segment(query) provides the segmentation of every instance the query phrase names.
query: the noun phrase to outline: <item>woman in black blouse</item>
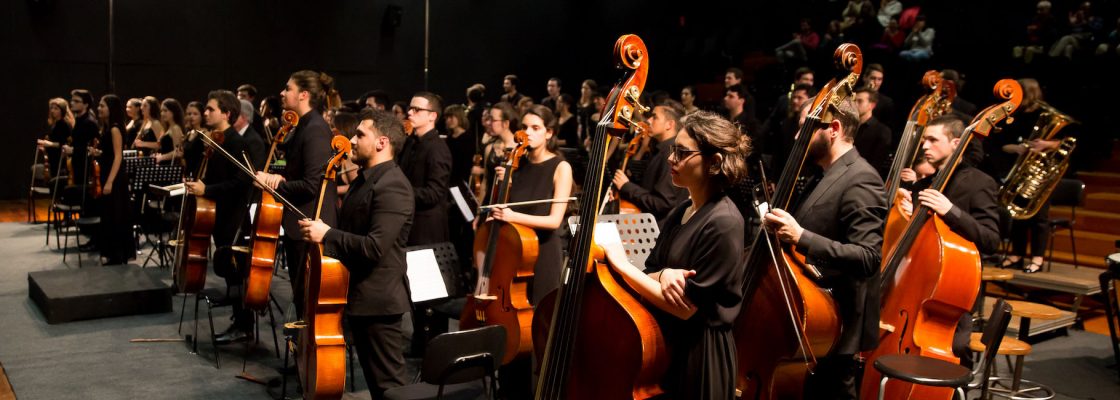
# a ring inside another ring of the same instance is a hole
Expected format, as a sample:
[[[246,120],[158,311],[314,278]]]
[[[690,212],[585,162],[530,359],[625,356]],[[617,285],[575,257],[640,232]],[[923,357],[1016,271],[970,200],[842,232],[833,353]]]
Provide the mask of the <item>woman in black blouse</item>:
[[[661,233],[643,271],[630,264],[621,243],[603,245],[610,263],[653,308],[671,353],[670,369],[661,382],[669,399],[734,399],[736,371],[735,347],[732,326],[742,302],[744,228],[744,218],[724,191],[727,186],[743,179],[746,174],[746,158],[750,151],[750,140],[725,119],[713,113],[700,111],[685,117],[668,160],[673,184],[687,189],[691,198],[679,205],[665,218]]]

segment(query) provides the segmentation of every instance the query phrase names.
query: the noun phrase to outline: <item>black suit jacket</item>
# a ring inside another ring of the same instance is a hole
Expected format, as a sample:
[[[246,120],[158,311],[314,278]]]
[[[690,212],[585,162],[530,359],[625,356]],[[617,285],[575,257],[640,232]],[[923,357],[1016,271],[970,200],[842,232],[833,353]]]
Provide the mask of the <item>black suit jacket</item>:
[[[216,152],[210,156],[203,181],[206,185],[204,196],[214,201],[216,206],[216,220],[213,233],[216,245],[220,247],[232,245],[235,234],[239,227],[243,235],[250,231],[247,224],[248,206],[251,202],[252,186],[253,179],[221,154]],[[221,146],[226,152],[240,160],[242,152],[248,155],[255,165],[263,163],[265,150],[259,137],[250,127],[242,137],[234,128],[230,127],[224,133],[224,140]]]
[[[688,197],[687,190],[673,185],[668,164],[669,149],[675,142],[674,137],[657,144],[639,183],[632,181],[625,184],[619,191],[621,198],[630,201],[643,211],[653,214],[660,224],[665,216],[678,204]]]
[[[284,147],[286,164],[283,174],[285,181],[275,190],[308,216],[313,218],[326,165],[332,154],[330,143],[334,135],[318,111],[313,110],[300,117],[300,124],[291,132],[287,143]],[[334,182],[328,182],[323,201],[320,218],[328,225],[335,226],[337,219],[337,194]],[[298,223],[299,215],[286,209],[284,213],[282,224],[287,237],[297,240],[302,240]]]
[[[973,243],[982,254],[993,254],[1000,244],[998,207],[994,196],[999,187],[992,178],[978,169],[967,165],[961,165],[956,170],[946,186],[944,194],[955,205],[942,219],[952,230]],[[917,196],[921,189],[928,188],[934,176],[918,181],[914,186],[912,202],[918,205]]]
[[[892,137],[890,128],[873,115],[867,122],[860,125],[857,130],[854,140],[854,146],[858,150],[860,155],[874,168],[879,175],[884,180],[890,169],[891,165],[890,153],[892,152]]]
[[[364,170],[350,187],[340,211],[339,225],[326,233],[323,240],[324,254],[340,260],[350,272],[350,287],[348,299],[348,314],[369,316],[402,314],[410,309],[405,246],[412,224],[414,202],[412,189],[407,179],[394,161],[388,161]]]
[[[833,351],[837,354],[848,354],[873,349],[878,345],[879,299],[878,279],[881,261],[882,231],[886,209],[882,181],[872,167],[853,148],[839,158],[827,171],[814,189],[801,204],[794,216],[804,230],[796,247],[799,252],[805,255],[808,263],[816,266],[822,273],[821,286],[831,289],[838,306],[843,326],[841,336]]]
[[[449,183],[452,160],[450,151],[446,144],[439,136],[437,131],[433,129],[422,136],[412,135],[407,139],[400,156],[400,167],[412,186],[415,199],[414,225],[422,228],[412,230],[409,237],[408,245],[412,246],[444,242],[448,241],[448,213]]]

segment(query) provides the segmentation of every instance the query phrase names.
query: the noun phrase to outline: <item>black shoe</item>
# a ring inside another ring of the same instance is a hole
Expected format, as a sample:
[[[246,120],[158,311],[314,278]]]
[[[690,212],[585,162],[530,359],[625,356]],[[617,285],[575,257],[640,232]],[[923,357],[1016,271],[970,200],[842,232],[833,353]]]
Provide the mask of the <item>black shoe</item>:
[[[252,340],[253,336],[251,332],[244,331],[239,329],[232,329],[217,336],[214,340],[214,345],[222,345],[236,343],[240,343]]]
[[[1036,263],[1031,262],[1027,267],[1023,268],[1023,272],[1029,274],[1031,274],[1039,272],[1042,270],[1043,264],[1041,263],[1036,264]]]
[[[1006,258],[1000,266],[1001,269],[1023,269],[1024,262],[1025,258],[1021,258],[1013,262]]]

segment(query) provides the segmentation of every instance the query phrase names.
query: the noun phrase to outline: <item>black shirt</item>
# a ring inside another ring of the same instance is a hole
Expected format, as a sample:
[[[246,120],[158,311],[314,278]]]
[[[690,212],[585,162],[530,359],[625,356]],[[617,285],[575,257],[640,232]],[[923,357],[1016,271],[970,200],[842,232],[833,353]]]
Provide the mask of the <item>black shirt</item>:
[[[973,242],[982,254],[993,254],[1000,244],[998,206],[994,198],[999,186],[992,178],[978,169],[965,165],[959,165],[942,193],[953,203],[953,208],[941,218],[951,229],[965,239]],[[923,188],[928,188],[936,174],[917,182],[912,193],[912,200],[916,210],[918,203],[918,194]]]
[[[439,136],[437,130],[433,129],[421,136],[415,134],[408,136],[399,157],[400,167],[412,185],[415,202],[414,225],[418,227],[410,232],[408,245],[412,246],[437,243],[448,241],[449,233],[447,209],[448,205],[450,176],[452,163],[452,157],[447,145]]]
[[[869,120],[859,126],[854,139],[854,145],[860,154],[878,173],[883,180],[891,168],[890,161],[891,145],[892,141],[890,128],[879,121],[877,117],[872,116]]]
[[[334,135],[318,111],[312,110],[300,117],[300,123],[289,135],[288,142],[284,145],[285,157],[287,164],[282,176],[286,179],[275,190],[284,197],[309,217],[314,217],[326,166],[332,155],[331,141]],[[320,218],[328,225],[334,226],[336,222],[337,194],[334,182],[328,182],[322,201]],[[302,240],[298,223],[299,215],[286,209],[283,218],[283,227],[287,236],[298,241]]]

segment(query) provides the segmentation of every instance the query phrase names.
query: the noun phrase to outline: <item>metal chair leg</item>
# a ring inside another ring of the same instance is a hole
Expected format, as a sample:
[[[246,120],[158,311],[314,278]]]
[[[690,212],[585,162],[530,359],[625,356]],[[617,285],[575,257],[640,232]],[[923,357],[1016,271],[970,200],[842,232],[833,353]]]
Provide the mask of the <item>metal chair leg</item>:
[[[270,330],[271,330],[274,343],[274,347],[276,352],[276,355],[279,359],[280,353],[278,343],[278,337],[276,331],[275,318],[270,305],[268,308],[268,312],[270,324]]]
[[[186,297],[188,296],[185,294],[181,294],[182,296],[182,301],[180,317],[178,328],[178,333],[181,334],[181,330],[184,317],[185,313]]]
[[[214,352],[215,361],[217,369],[220,369],[220,359],[219,350],[216,343],[216,333],[214,327],[212,312],[212,304],[209,298],[206,298],[208,309],[208,315],[209,325],[211,336],[211,341]]]
[[[878,400],[884,400],[885,393],[885,389],[889,378],[888,376],[884,375],[881,380],[879,387],[878,398]]]

